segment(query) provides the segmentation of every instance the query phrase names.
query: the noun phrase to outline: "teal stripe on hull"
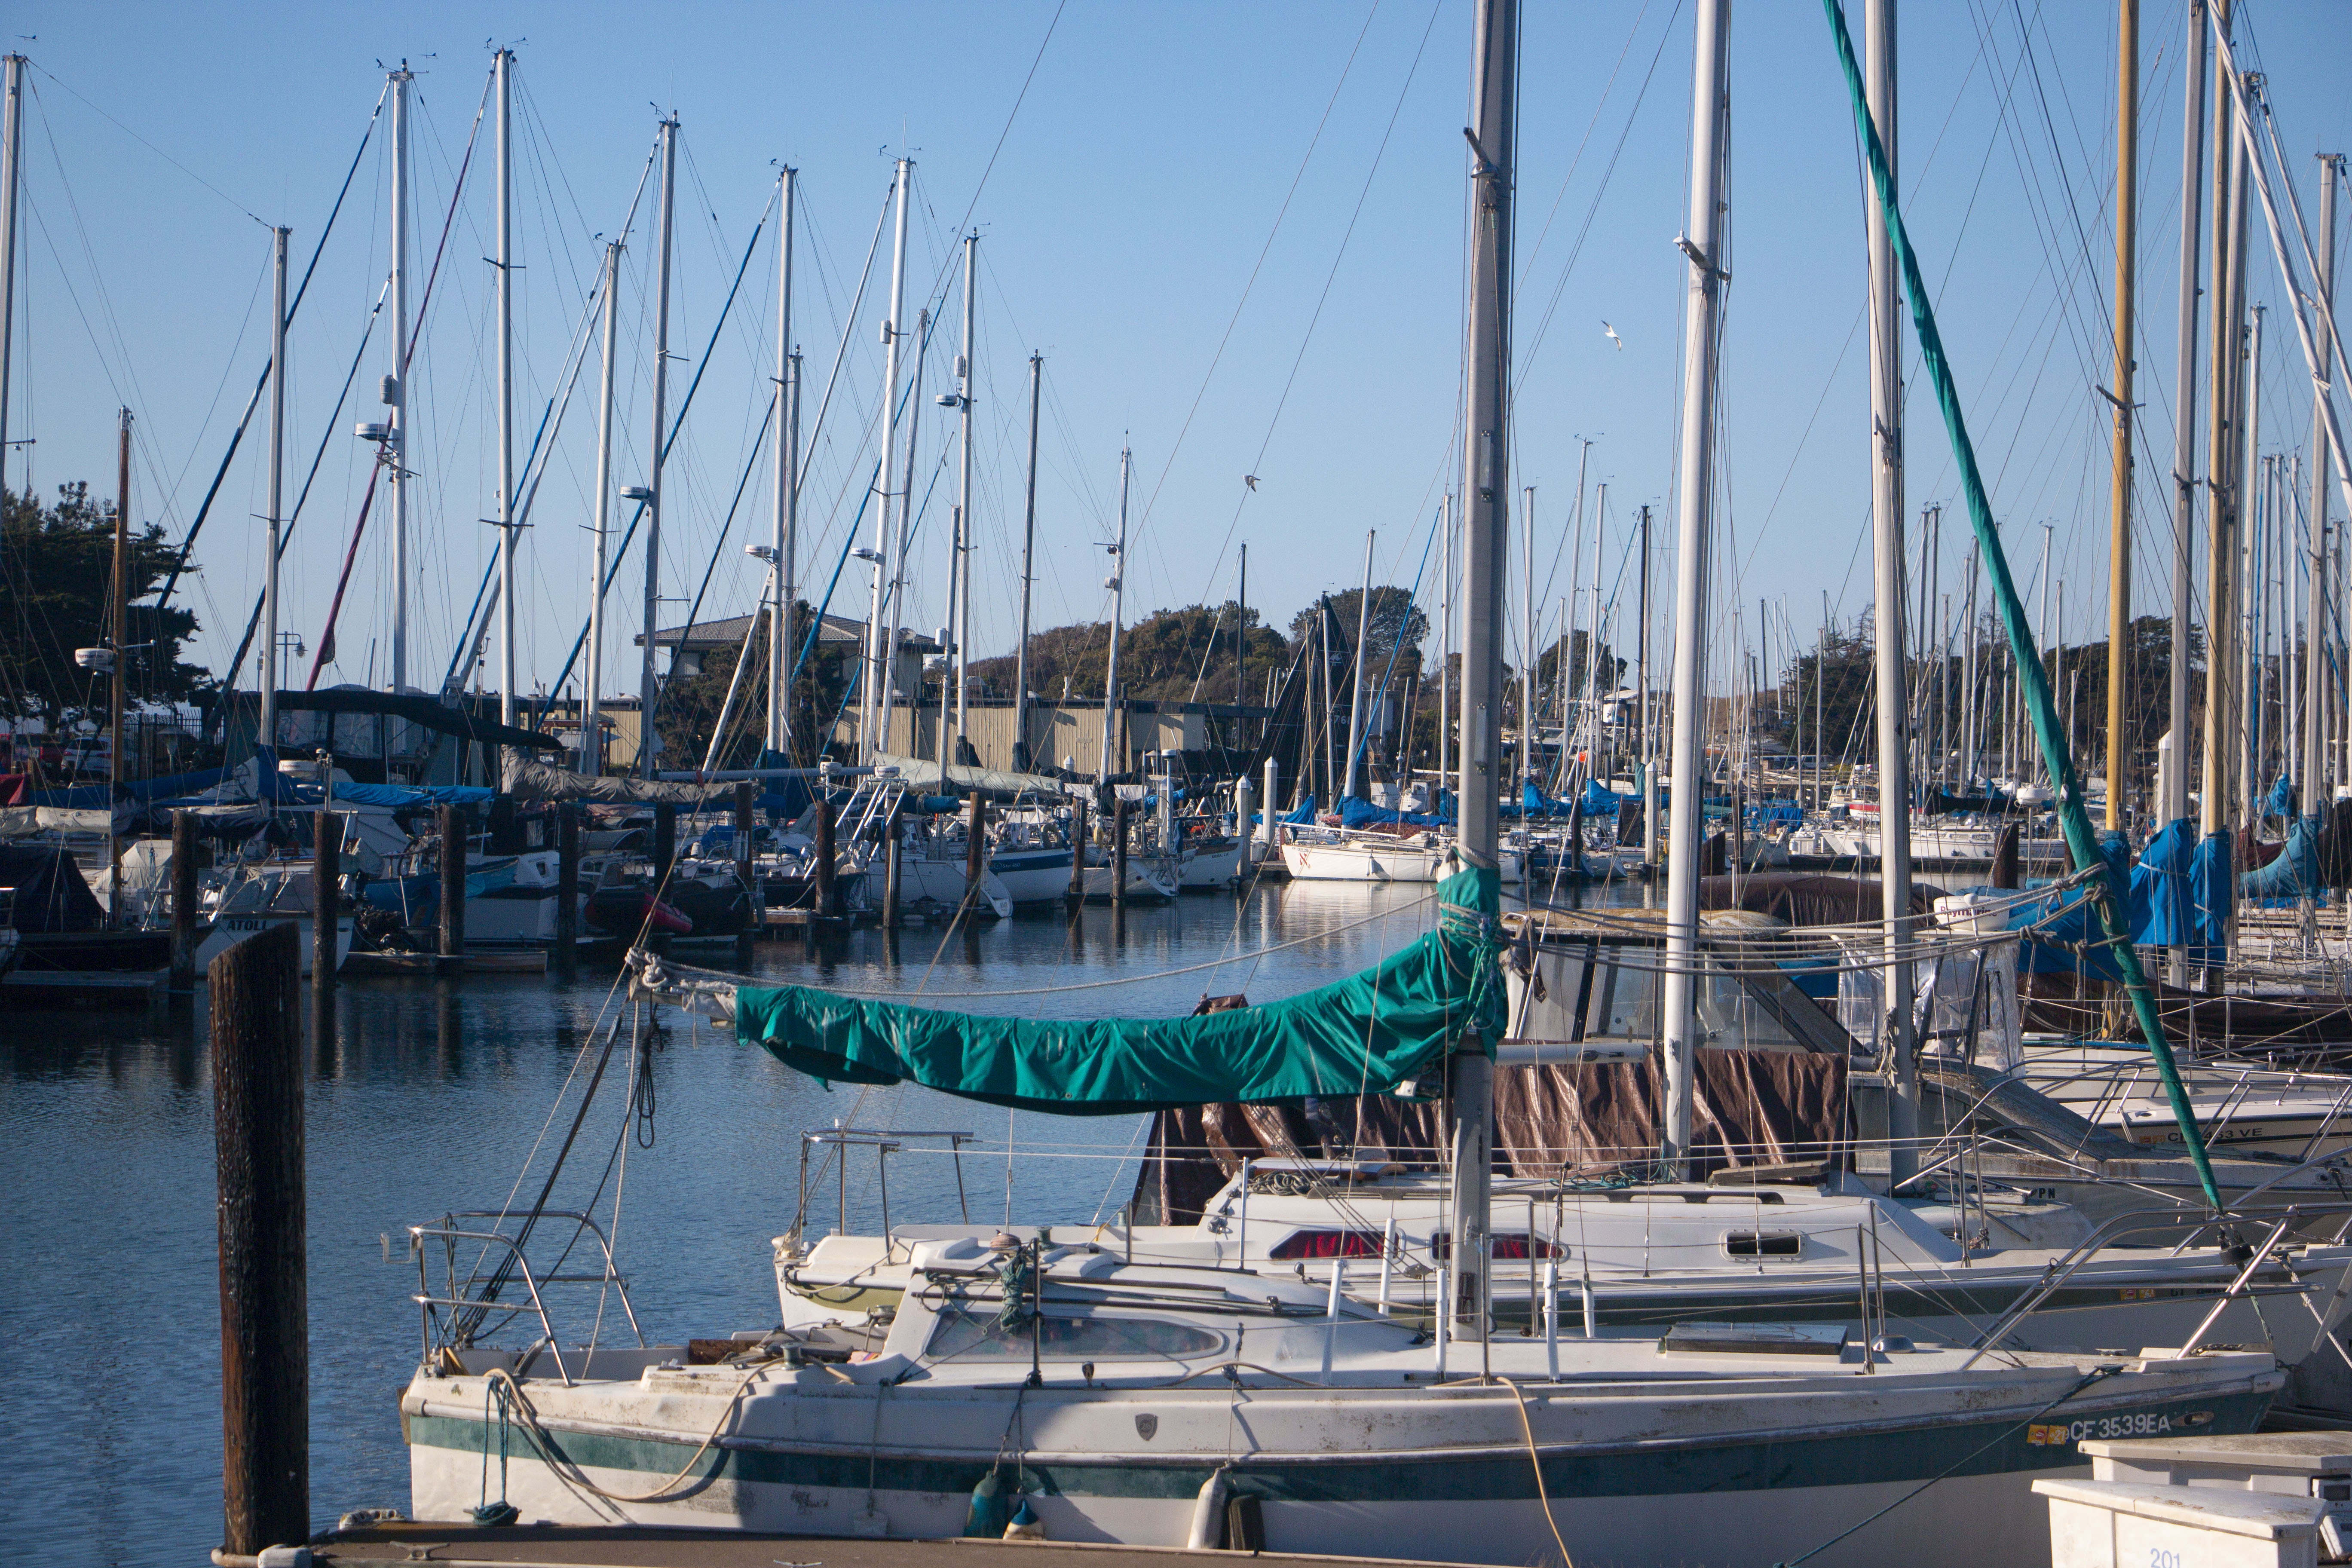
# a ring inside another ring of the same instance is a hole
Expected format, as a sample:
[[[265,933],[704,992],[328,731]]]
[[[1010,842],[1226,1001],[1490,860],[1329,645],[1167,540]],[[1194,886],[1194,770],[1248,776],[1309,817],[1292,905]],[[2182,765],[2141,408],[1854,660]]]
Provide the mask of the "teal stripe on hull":
[[[1950,1473],[1960,1476],[2042,1471],[2081,1465],[2075,1443],[2084,1437],[2249,1433],[2256,1429],[2272,1399],[2269,1393],[2240,1393],[2181,1401],[2100,1405],[2078,1401],[2031,1428],[2013,1416],[1911,1429],[1547,1456],[1542,1465],[1546,1489],[1554,1500],[1889,1483],[1928,1479],[1979,1447],[1986,1450]],[[1277,1502],[1519,1501],[1537,1498],[1531,1467],[1485,1454],[1455,1460],[1433,1454],[1406,1461],[1392,1458],[1305,1464],[1244,1458],[1228,1478],[1233,1489]],[[781,1487],[845,1488],[934,1494],[968,1492],[992,1467],[979,1460],[725,1448],[713,1450],[697,1466],[694,1479]],[[1024,1461],[1024,1476],[1042,1494],[1146,1500],[1192,1498],[1216,1463],[1204,1458],[1160,1464]],[[683,1464],[694,1443],[574,1433],[552,1434],[561,1458],[582,1468],[669,1476]],[[405,1419],[409,1443],[473,1454],[499,1436],[478,1420],[421,1415]],[[517,1460],[532,1452],[530,1436],[518,1427],[509,1439]]]

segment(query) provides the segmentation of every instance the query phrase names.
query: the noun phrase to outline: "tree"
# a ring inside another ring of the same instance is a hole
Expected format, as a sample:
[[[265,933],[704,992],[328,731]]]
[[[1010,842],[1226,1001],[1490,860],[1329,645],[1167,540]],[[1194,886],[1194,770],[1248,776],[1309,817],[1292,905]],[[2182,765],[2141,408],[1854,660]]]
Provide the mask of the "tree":
[[[709,651],[696,674],[664,682],[656,714],[656,728],[664,742],[662,767],[680,769],[698,767],[707,751],[740,659],[740,646]],[[789,694],[794,766],[814,766],[848,688],[851,660],[812,650]],[[752,660],[736,694],[735,709],[717,760],[718,767],[753,766],[761,753],[767,708],[768,638],[764,623],[754,642]],[[799,604],[793,623],[805,633],[816,612],[804,601]]]
[[[1121,684],[1129,700],[1233,701],[1236,627],[1244,617],[1230,601],[1221,606],[1195,605],[1155,612],[1124,630],[1120,640]],[[1075,624],[1032,634],[1030,641],[1030,681],[1033,691],[1046,700],[1060,700],[1066,679],[1073,697],[1101,700],[1109,648],[1108,622]],[[1259,624],[1258,612],[1246,611],[1247,647],[1244,689],[1261,701],[1265,670],[1286,668],[1290,649],[1280,635]],[[999,692],[1013,692],[1018,658],[1009,654],[972,661],[969,672]]]
[[[1806,736],[1805,752],[1832,760],[1848,754],[1874,754],[1874,731],[1865,733],[1863,725],[1874,710],[1874,637],[1864,626],[1851,634],[1833,628],[1826,632],[1821,647],[1798,658],[1786,686],[1788,710],[1801,718]],[[1956,692],[1960,684],[1956,677],[1950,684]]]
[[[74,649],[107,644],[113,572],[114,506],[90,498],[87,483],[60,485],[58,502],[45,509],[27,494],[0,493],[0,710],[17,718],[40,718],[56,727],[82,715],[97,716],[111,704],[110,681],[74,664]],[[217,684],[203,668],[181,660],[182,647],[198,628],[196,616],[186,608],[143,605],[177,557],[159,524],[148,523],[128,532],[128,689],[134,700],[185,700],[209,695]]]
[[[1365,664],[1367,690],[1376,689],[1384,673],[1395,683],[1421,672],[1420,647],[1430,631],[1428,616],[1415,605],[1410,590],[1391,585],[1374,587],[1370,619],[1365,629]],[[1333,616],[1351,644],[1357,634],[1364,595],[1362,589],[1350,589],[1328,597]],[[1294,616],[1289,631],[1292,642],[1315,631],[1316,605],[1309,605]],[[1389,662],[1393,649],[1396,662],[1391,674]],[[1345,651],[1335,645],[1334,655]]]

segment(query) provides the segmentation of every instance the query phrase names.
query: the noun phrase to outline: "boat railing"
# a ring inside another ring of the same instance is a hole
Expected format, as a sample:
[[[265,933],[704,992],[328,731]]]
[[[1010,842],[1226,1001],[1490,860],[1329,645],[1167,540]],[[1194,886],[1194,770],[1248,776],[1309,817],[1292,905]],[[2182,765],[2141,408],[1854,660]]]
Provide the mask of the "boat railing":
[[[536,1219],[572,1221],[576,1226],[551,1273],[534,1273],[520,1238],[494,1227],[517,1216],[510,1210],[450,1211],[436,1224],[409,1225],[410,1250],[418,1266],[419,1288],[413,1300],[420,1308],[422,1355],[429,1360],[436,1347],[434,1328],[438,1315],[483,1317],[494,1311],[511,1317],[527,1311],[538,1320],[542,1337],[523,1353],[520,1364],[526,1367],[542,1347],[551,1352],[566,1387],[573,1384],[549,1310],[546,1287],[585,1286],[614,1292],[640,1348],[646,1342],[606,1237],[591,1215],[582,1211],[539,1210]],[[598,1272],[564,1272],[564,1264],[583,1236],[593,1237],[602,1267]],[[499,1302],[496,1292],[509,1278],[520,1278],[530,1304],[526,1307]],[[430,1276],[430,1253],[438,1242],[445,1267],[443,1291],[435,1294]],[[460,1278],[459,1251],[475,1249],[475,1261]],[[492,1228],[476,1228],[462,1222],[494,1221]],[[468,1330],[462,1337],[471,1342],[478,1331]],[[457,1334],[443,1342],[455,1349]]]
[[[1959,1370],[1964,1373],[2000,1345],[2001,1341],[2020,1323],[2066,1286],[2085,1265],[2128,1237],[2174,1229],[2179,1222],[2178,1208],[2129,1210],[2111,1216],[2074,1247],[2051,1260],[2039,1285],[2019,1296],[1978,1338],[1971,1355]],[[2173,1353],[2175,1359],[2186,1358],[2196,1351],[2231,1300],[2242,1296],[2263,1264],[2272,1259],[2283,1237],[2307,1212],[2303,1205],[2266,1213],[2263,1219],[2276,1218],[2261,1245],[2254,1248],[2194,1331]],[[2210,1216],[2207,1226],[2227,1225],[2242,1217],[2227,1212]]]
[[[979,1140],[980,1134],[968,1131],[873,1129],[837,1126],[802,1135],[800,1150],[799,1196],[789,1235],[796,1241],[804,1230],[811,1206],[810,1159],[812,1148],[822,1151],[816,1177],[821,1187],[827,1161],[835,1167],[838,1184],[838,1234],[848,1233],[846,1182],[850,1149],[873,1149],[877,1163],[877,1188],[881,1212],[881,1230],[887,1252],[890,1241],[887,1156],[901,1150],[906,1140],[944,1140],[948,1142],[961,1214],[965,1224],[971,1219],[961,1156],[963,1145]]]

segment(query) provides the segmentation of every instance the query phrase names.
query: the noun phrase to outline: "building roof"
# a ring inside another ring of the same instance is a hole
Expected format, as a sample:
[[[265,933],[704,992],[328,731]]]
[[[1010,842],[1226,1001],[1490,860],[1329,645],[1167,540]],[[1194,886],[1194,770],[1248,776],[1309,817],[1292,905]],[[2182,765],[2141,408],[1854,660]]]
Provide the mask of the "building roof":
[[[751,631],[755,616],[744,615],[659,630],[656,635],[656,645],[695,654],[740,647]],[[820,646],[846,648],[863,645],[866,635],[866,622],[825,613],[818,637]],[[900,647],[907,651],[925,653],[939,651],[937,641],[910,628],[901,627]],[[643,646],[645,639],[641,633],[633,639],[636,646]]]

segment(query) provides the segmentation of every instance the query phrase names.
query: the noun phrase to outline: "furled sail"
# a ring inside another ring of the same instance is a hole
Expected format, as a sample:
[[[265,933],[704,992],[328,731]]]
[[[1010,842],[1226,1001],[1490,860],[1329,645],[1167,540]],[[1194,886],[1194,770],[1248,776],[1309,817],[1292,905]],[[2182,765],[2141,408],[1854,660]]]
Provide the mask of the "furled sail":
[[[1439,883],[1439,927],[1378,964],[1349,979],[1274,1003],[1182,1018],[1050,1021],[937,1011],[851,997],[806,987],[736,987],[733,1011],[738,1039],[757,1042],[787,1066],[824,1080],[884,1086],[906,1082],[989,1103],[1068,1115],[1121,1114],[1213,1102],[1258,1102],[1309,1096],[1436,1092],[1440,1059],[1450,1047],[1488,1050],[1505,1029],[1505,991],[1497,965],[1499,882],[1493,869],[1471,869]]]

